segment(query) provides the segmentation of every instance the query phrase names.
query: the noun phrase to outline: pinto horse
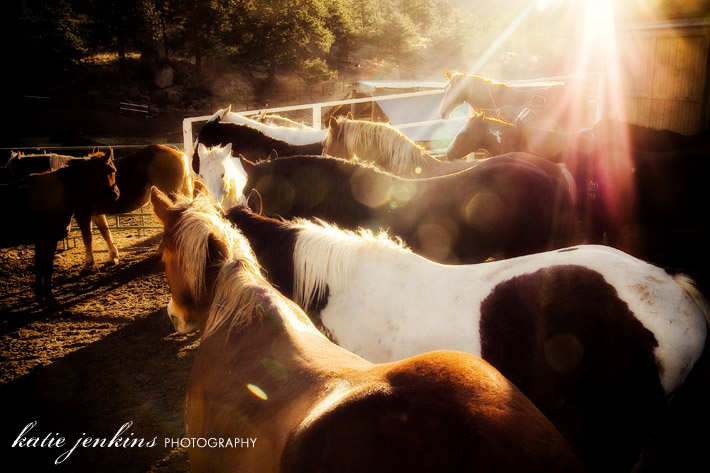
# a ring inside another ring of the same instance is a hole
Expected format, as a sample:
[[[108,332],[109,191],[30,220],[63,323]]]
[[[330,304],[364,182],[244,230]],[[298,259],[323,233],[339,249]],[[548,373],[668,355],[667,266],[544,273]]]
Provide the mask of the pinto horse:
[[[201,163],[201,167],[199,176],[212,197],[221,207],[226,209],[243,201],[242,190],[246,183],[246,177],[239,158],[233,158],[231,152],[232,147],[231,143],[223,147],[213,147],[209,149],[200,143],[198,147],[198,152]]]
[[[374,229],[389,228],[393,235],[403,238],[417,253],[443,263],[466,263],[479,262],[489,258],[504,258],[537,252],[565,242],[573,226],[572,212],[559,210],[570,209],[571,195],[559,196],[559,183],[540,168],[520,160],[491,158],[474,167],[457,173],[425,179],[405,179],[362,163],[322,156],[293,156],[254,163],[244,160],[242,164],[247,175],[247,181],[244,191],[250,205],[270,216],[318,218],[352,229],[361,226]]]
[[[246,125],[226,121],[220,116],[205,123],[198,134],[197,143],[209,147],[218,146],[222,147],[231,144],[234,152],[252,161],[266,159],[275,154],[279,156],[287,156],[303,154],[321,154],[323,147],[321,142],[303,145],[294,145],[282,140],[276,139],[257,129]],[[199,174],[200,170],[200,164],[199,153],[194,152],[192,162],[192,169]]]
[[[105,214],[122,214],[139,209],[149,201],[151,186],[155,186],[169,194],[183,193],[188,195],[192,194],[192,178],[187,159],[183,153],[169,147],[160,145],[149,145],[140,150],[121,157],[115,160],[117,184],[121,190],[121,196],[116,200],[97,199],[91,215],[82,214],[75,217],[80,229],[85,250],[85,257],[82,271],[90,271],[94,264],[91,225],[92,221],[98,228],[109,249],[109,259],[107,264],[117,264],[119,259],[119,253],[112,239]]]
[[[343,231],[331,225],[299,219],[292,222],[270,219],[238,206],[227,211],[226,216],[249,241],[270,282],[317,320],[322,331],[338,344],[372,362],[387,362],[439,349],[459,350],[483,357],[519,387],[563,433],[592,471],[630,471],[651,431],[658,424],[669,397],[681,386],[704,349],[709,308],[687,277],[670,275],[663,270],[610,247],[588,245],[482,264],[449,266],[437,264],[412,253],[385,233]]]
[[[163,258],[172,298],[167,310],[178,333],[200,330],[201,341],[188,381],[184,428],[190,438],[253,438],[251,448],[187,448],[193,472],[332,472],[353,471],[374,473],[394,471],[559,472],[583,471],[565,439],[519,390],[482,359],[461,352],[439,351],[385,364],[372,364],[324,338],[299,307],[275,290],[265,279],[246,239],[222,218],[214,203],[202,196],[191,202],[180,199],[175,206],[156,190],[152,196],[153,209],[164,225]]]
[[[0,195],[2,199],[2,211],[5,228],[0,234],[0,245],[5,247],[28,243],[33,243],[35,247],[35,275],[34,292],[40,303],[56,304],[52,291],[53,260],[58,242],[67,236],[72,217],[79,219],[90,219],[94,204],[99,201],[106,202],[116,201],[119,197],[119,189],[116,178],[116,169],[111,154],[100,153],[91,158],[71,160],[70,164],[52,172],[34,174],[9,184],[0,184]]]
[[[378,123],[342,117],[330,117],[328,131],[323,142],[323,154],[346,159],[358,159],[373,163],[382,169],[402,177],[432,177],[457,172],[472,166],[472,163],[462,162],[455,163],[442,161],[431,155],[422,147],[407,137],[393,126],[385,123]]]
[[[288,143],[294,145],[305,145],[321,143],[325,137],[326,129],[317,129],[310,127],[276,126],[263,123],[244,116],[239,113],[231,111],[231,105],[225,109],[221,109],[214,113],[208,121],[213,121],[218,120],[225,122],[237,123],[249,126],[258,130],[271,137]]]

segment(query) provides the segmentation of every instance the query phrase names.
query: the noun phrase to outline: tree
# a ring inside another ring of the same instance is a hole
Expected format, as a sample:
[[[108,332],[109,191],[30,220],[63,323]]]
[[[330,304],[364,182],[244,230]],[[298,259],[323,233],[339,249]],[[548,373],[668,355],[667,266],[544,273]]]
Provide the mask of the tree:
[[[62,70],[77,64],[85,55],[86,51],[76,23],[72,21],[72,7],[66,0],[5,0],[0,7],[0,38],[2,42],[4,61],[27,74],[39,65],[48,70],[57,69]]]
[[[269,0],[257,3],[252,0],[236,0],[231,3],[230,16],[231,21],[223,35],[223,41],[233,61],[249,74],[259,96],[274,86],[277,70],[291,70],[300,71],[307,60],[323,59],[334,43],[334,35],[325,27],[329,12],[325,6],[326,0]],[[309,68],[317,63],[311,62]]]

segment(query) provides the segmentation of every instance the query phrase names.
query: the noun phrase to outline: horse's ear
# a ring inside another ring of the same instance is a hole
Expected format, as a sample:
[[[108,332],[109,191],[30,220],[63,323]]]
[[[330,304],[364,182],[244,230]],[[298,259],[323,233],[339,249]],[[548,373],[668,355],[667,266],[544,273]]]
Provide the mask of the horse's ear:
[[[231,156],[232,150],[232,144],[230,141],[224,148],[224,153]]]
[[[338,122],[337,118],[331,115],[328,122],[328,126],[330,129],[334,129],[337,128],[338,124]]]
[[[228,117],[228,115],[231,111],[231,104],[226,108],[225,108],[221,115],[219,117],[219,121],[227,121]]]
[[[246,172],[247,176],[249,176],[253,171],[255,167],[255,163],[252,162],[248,160],[241,155],[240,156],[240,160],[245,172]]]
[[[219,264],[225,261],[229,254],[228,248],[226,244],[221,240],[217,238],[211,233],[208,238],[208,256],[210,264],[214,265]]]
[[[202,194],[208,195],[209,193],[208,189],[206,187],[201,181],[197,180],[194,181],[193,198],[196,198]]]
[[[446,70],[444,70],[444,73],[448,81],[452,76],[452,73]]]
[[[200,158],[205,157],[203,156],[207,154],[207,149],[203,143],[199,143],[198,146],[198,155]]]
[[[168,197],[154,185],[151,189],[151,203],[155,214],[164,225],[169,222],[170,217],[170,213],[172,209],[172,204]]]
[[[277,150],[273,149],[272,149],[269,154],[268,158],[266,159],[270,160],[274,160],[278,158],[278,154]]]
[[[346,116],[346,119],[351,120],[355,119],[354,118],[353,112],[349,111]]]

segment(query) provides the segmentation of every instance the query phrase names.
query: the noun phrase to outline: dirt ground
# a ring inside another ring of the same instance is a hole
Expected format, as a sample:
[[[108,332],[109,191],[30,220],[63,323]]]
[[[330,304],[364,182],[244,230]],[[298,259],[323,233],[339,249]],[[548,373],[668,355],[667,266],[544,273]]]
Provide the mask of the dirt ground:
[[[121,255],[120,264],[109,267],[101,266],[108,256],[106,245],[98,234],[94,238],[96,270],[88,275],[79,275],[84,252],[81,240],[69,239],[68,249],[61,242],[55,261],[55,295],[63,307],[58,310],[42,309],[33,300],[33,247],[24,246],[0,250],[0,272],[2,279],[0,299],[0,396],[9,412],[4,415],[2,448],[4,455],[19,461],[25,471],[118,472],[177,472],[190,471],[185,450],[167,445],[165,439],[178,439],[184,436],[182,416],[186,383],[198,337],[176,335],[164,309],[170,297],[157,249],[160,239],[160,229],[113,231],[114,238]],[[126,439],[144,440],[141,447],[137,441],[127,447],[79,447],[67,454],[79,438],[112,439],[126,423],[132,423],[117,436]],[[24,446],[23,438],[39,437],[35,446]],[[64,447],[49,446],[60,437],[66,438]],[[35,426],[21,435],[26,426],[34,422]],[[66,457],[58,466],[54,464],[64,453]]]

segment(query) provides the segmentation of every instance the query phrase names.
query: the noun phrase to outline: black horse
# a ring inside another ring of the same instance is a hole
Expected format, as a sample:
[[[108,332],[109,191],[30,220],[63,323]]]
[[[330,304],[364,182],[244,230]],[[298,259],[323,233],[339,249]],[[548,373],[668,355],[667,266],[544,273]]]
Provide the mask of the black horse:
[[[573,213],[570,209],[571,195],[558,196],[559,182],[537,166],[523,160],[491,158],[467,170],[453,174],[423,179],[406,179],[382,171],[370,165],[324,156],[295,156],[252,163],[242,160],[248,179],[244,191],[252,208],[269,216],[319,218],[349,229],[365,227],[377,230],[384,228],[405,241],[416,253],[442,263],[475,263],[491,258],[506,258],[540,251],[567,243],[566,236],[555,235],[555,229],[570,227],[559,223],[558,218],[569,218]],[[564,199],[567,212],[558,214],[560,197]]]
[[[67,236],[72,216],[90,216],[94,207],[94,202],[101,200],[115,201],[119,196],[119,190],[115,178],[116,169],[114,165],[112,155],[101,154],[94,157],[70,161],[68,165],[55,171],[32,175],[9,184],[0,184],[0,198],[2,202],[2,211],[5,228],[0,234],[0,246],[5,247],[31,243],[35,245],[35,294],[41,303],[57,303],[52,294],[53,259],[58,242]]]
[[[197,143],[203,143],[206,147],[223,146],[229,143],[232,144],[234,156],[241,155],[248,160],[255,161],[267,159],[275,154],[282,157],[297,155],[318,155],[322,153],[323,147],[321,142],[303,145],[296,145],[269,136],[257,129],[243,124],[222,121],[217,117],[203,125],[198,135],[192,161],[192,167],[195,173],[199,173],[199,155],[197,151]]]

